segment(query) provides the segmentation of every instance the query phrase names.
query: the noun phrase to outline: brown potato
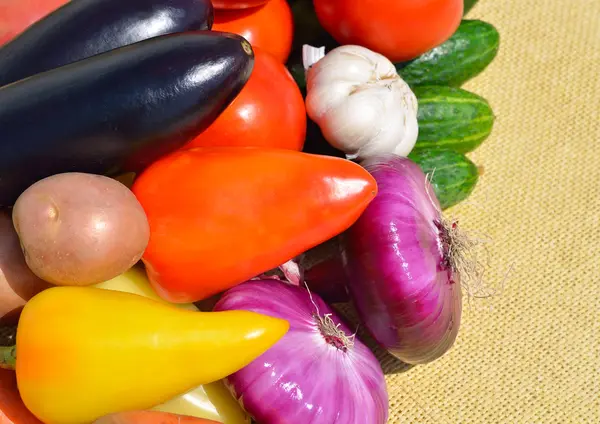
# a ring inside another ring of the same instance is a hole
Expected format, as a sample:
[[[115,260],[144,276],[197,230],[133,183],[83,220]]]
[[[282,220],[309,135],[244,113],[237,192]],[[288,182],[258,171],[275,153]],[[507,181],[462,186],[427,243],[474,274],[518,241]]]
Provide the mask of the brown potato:
[[[19,241],[18,237],[9,214],[5,212],[0,212],[0,319],[15,311],[19,310],[29,299],[41,291],[51,286],[35,275],[29,268],[26,263]]]
[[[27,262],[31,270],[42,279],[57,285],[90,285],[109,280],[128,270],[140,259],[149,241],[149,226],[144,210],[130,190],[118,181],[104,176],[79,173],[63,173],[46,178],[32,185],[18,199],[13,208],[13,223],[21,241]]]

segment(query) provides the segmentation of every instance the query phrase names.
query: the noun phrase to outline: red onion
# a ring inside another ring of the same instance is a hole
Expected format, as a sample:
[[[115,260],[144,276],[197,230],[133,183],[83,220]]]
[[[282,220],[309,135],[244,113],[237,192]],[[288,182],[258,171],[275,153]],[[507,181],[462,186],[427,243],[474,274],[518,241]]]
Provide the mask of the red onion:
[[[361,164],[375,177],[379,189],[378,194],[355,224],[341,238],[342,261],[346,272],[348,288],[361,320],[373,337],[394,356],[407,363],[416,364],[429,362],[440,357],[453,345],[459,328],[461,313],[461,292],[459,278],[460,258],[457,254],[460,242],[455,225],[448,225],[441,216],[439,204],[426,177],[418,166],[408,159],[390,154],[370,158]]]
[[[306,424],[386,424],[388,416],[388,397],[384,376],[379,363],[370,350],[358,340],[334,312],[317,295],[311,294],[306,289],[275,280],[253,280],[235,287],[226,292],[215,307],[214,311],[235,310],[249,310],[288,320],[290,324],[289,332],[269,350],[247,366],[227,378],[227,385],[249,414],[261,424],[299,423]]]

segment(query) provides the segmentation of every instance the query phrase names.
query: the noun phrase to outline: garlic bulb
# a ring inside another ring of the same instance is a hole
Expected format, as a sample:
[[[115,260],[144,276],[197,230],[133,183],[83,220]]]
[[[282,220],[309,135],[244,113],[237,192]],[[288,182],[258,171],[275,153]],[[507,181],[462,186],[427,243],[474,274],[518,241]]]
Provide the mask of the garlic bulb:
[[[398,74],[393,63],[382,55],[360,46],[347,45],[336,48],[324,55],[324,50],[305,45],[303,53],[307,80],[306,108],[308,115],[320,128],[326,140],[334,147],[346,153],[347,159],[362,159],[383,153],[394,153],[401,156],[407,156],[414,147],[418,134],[417,109],[417,99],[409,87]]]

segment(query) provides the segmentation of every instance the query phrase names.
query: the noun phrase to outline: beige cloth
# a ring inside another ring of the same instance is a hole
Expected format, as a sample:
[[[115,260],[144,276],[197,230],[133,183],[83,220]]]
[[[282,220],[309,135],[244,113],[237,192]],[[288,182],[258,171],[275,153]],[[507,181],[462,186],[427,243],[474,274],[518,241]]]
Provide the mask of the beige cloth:
[[[503,288],[492,299],[474,299],[465,307],[462,326],[456,345],[445,357],[431,364],[407,370],[390,361],[384,363],[390,395],[391,413],[390,423],[432,424],[501,424],[600,423],[600,0],[481,0],[467,17],[482,19],[495,25],[501,33],[500,52],[494,63],[483,73],[463,87],[489,99],[497,117],[493,135],[470,157],[486,170],[469,204],[456,207],[448,214],[458,217],[462,226],[485,234],[494,240],[489,246],[492,257],[488,285],[499,288],[507,270],[513,266]]]

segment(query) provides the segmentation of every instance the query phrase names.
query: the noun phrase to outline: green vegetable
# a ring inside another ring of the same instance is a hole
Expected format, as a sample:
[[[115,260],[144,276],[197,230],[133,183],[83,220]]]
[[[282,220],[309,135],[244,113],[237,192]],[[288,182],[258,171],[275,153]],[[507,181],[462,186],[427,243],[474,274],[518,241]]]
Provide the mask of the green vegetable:
[[[401,76],[411,87],[425,85],[442,85],[459,86],[482,72],[493,60],[498,52],[500,39],[498,31],[493,25],[479,20],[463,20],[455,33],[447,41],[410,62],[395,65]]]
[[[464,0],[464,8],[463,15],[466,15],[474,6],[478,1],[479,0]]]
[[[446,148],[461,153],[467,153],[477,148],[491,133],[495,117],[489,104],[484,98],[468,91],[459,88],[442,86],[427,86],[412,88],[418,100],[418,114],[419,134],[414,150],[420,150],[434,148]]]
[[[442,209],[446,209],[459,203],[467,198],[473,191],[478,181],[481,170],[468,158],[464,155],[447,149],[432,149],[421,151],[413,151],[408,157],[419,165],[423,172],[430,175],[432,186]]]

